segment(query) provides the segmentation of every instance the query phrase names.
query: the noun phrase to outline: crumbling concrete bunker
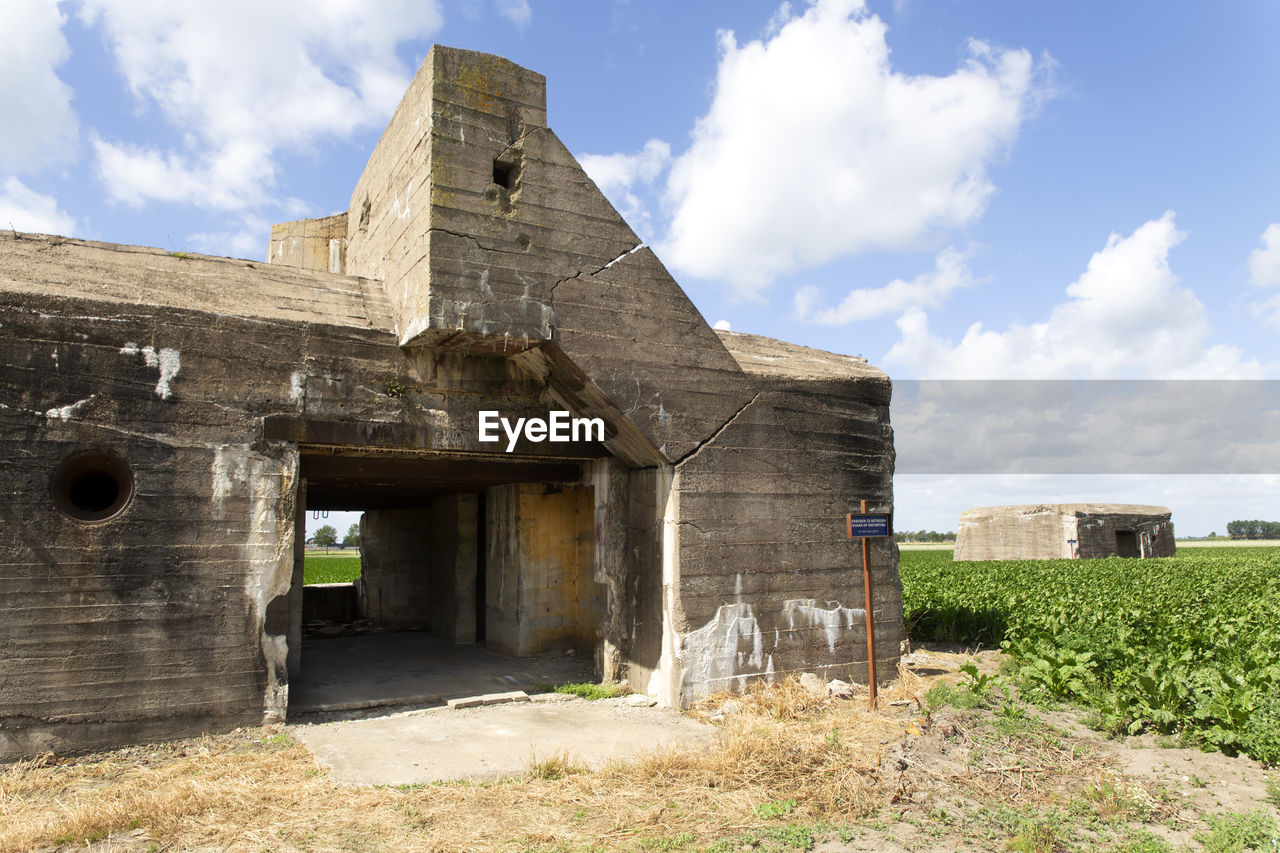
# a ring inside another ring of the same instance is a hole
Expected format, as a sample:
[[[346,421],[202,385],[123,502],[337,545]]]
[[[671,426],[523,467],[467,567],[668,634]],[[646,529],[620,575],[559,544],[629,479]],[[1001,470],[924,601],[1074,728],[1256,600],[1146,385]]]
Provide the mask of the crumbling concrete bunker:
[[[544,78],[498,57],[436,46],[420,69],[355,187],[347,214],[275,226],[267,264],[13,232],[0,235],[0,463],[6,488],[0,496],[0,758],[103,747],[285,718],[291,677],[307,668],[300,655],[303,521],[307,509],[365,509],[367,613],[389,628],[420,629],[515,656],[572,647],[594,656],[597,673],[679,706],[705,694],[799,671],[866,679],[866,648],[858,551],[843,535],[843,517],[866,497],[876,512],[891,512],[893,459],[889,378],[862,360],[711,328],[546,125]],[[603,422],[604,440],[549,442],[526,433],[512,447],[479,441],[479,412],[543,419],[554,410]],[[896,546],[882,538],[872,548],[878,671],[893,673],[902,633]]]
[[[1110,557],[1157,557],[1174,556],[1176,548],[1170,509],[1158,506],[1090,503],[985,507],[966,510],[960,517],[954,561],[1033,559],[1096,559]]]

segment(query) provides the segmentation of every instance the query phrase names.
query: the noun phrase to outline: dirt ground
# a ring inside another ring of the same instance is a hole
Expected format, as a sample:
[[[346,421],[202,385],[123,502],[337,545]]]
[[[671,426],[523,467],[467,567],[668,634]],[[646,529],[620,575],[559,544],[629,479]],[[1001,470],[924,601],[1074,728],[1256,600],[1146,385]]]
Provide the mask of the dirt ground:
[[[400,785],[344,785],[286,729],[243,729],[231,734],[63,759],[51,756],[0,768],[0,853],[15,851],[439,851],[788,851],[923,851],[1121,851],[1126,852],[1280,850],[1280,775],[1250,760],[1184,749],[1150,738],[1111,740],[1082,726],[1071,712],[1041,710],[1004,696],[996,680],[972,690],[975,679],[958,671],[968,661],[994,680],[1000,656],[917,650],[905,660],[898,682],[882,690],[879,710],[867,711],[865,692],[846,698],[817,697],[792,682],[737,697],[716,696],[688,712],[689,719],[715,727],[711,744],[679,743],[593,768],[572,752],[532,756],[518,773],[496,779]]]

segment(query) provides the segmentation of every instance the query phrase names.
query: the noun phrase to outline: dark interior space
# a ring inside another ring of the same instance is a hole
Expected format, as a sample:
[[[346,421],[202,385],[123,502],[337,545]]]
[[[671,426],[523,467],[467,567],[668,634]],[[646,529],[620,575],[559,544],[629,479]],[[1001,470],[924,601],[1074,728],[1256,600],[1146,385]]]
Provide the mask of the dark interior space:
[[[589,679],[604,597],[593,579],[592,491],[580,485],[584,474],[578,461],[536,461],[398,453],[302,450],[297,536],[302,537],[306,511],[360,510],[361,577],[354,584],[302,589],[304,549],[296,548],[290,636],[290,714],[346,710],[380,705],[431,704],[462,696],[529,688],[536,682]]]

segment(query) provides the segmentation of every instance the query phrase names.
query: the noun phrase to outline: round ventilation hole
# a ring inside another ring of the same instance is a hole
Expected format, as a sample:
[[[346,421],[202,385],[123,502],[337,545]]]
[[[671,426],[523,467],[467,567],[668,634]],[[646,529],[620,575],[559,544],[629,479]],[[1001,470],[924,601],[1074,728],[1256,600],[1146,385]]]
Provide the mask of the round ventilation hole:
[[[64,514],[74,519],[87,522],[102,521],[113,517],[125,508],[133,495],[133,478],[127,462],[113,455],[101,452],[87,452],[74,455],[63,461],[54,473],[51,486],[52,496],[56,507]]]

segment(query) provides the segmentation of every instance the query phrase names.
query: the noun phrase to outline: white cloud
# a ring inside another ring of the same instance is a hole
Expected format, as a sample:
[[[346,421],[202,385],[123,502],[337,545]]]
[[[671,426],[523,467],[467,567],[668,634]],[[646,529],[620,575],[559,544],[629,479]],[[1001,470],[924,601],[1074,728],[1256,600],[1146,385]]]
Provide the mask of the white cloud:
[[[241,258],[265,258],[271,223],[267,218],[242,212],[235,217],[228,230],[193,233],[188,238],[190,248],[205,254]]]
[[[1249,258],[1250,282],[1256,287],[1280,287],[1280,223],[1273,223],[1267,227],[1261,236],[1261,247],[1252,251]],[[1280,331],[1280,293],[1255,304],[1255,310],[1266,318],[1271,325]]]
[[[1257,361],[1245,361],[1238,347],[1206,344],[1209,330],[1204,308],[1193,292],[1180,286],[1169,265],[1168,254],[1186,236],[1176,228],[1172,211],[1145,223],[1126,238],[1113,232],[1104,248],[1092,256],[1084,273],[1065,289],[1069,299],[1055,306],[1047,321],[1025,325],[1016,322],[1002,332],[984,330],[980,322],[971,325],[958,345],[930,334],[925,311],[917,308],[908,310],[898,320],[901,338],[883,359],[886,365],[898,365],[904,374],[925,378],[1257,378],[1263,373]]]
[[[647,240],[651,226],[651,218],[647,206],[637,193],[641,186],[650,188],[671,163],[671,150],[669,144],[661,140],[652,139],[636,154],[620,154],[602,155],[584,154],[577,157],[582,167],[633,228]]]
[[[72,91],[57,75],[55,69],[71,55],[61,27],[65,21],[54,0],[9,0],[4,7],[4,21],[0,30],[0,113],[5,118],[0,124],[0,168],[17,171],[33,171],[73,156],[78,123],[71,106]]]
[[[1249,259],[1250,279],[1252,284],[1259,287],[1280,286],[1280,223],[1275,223],[1268,226],[1260,237],[1262,246],[1251,253]]]
[[[501,16],[507,19],[522,31],[532,22],[532,10],[528,0],[495,0],[496,9]]]
[[[820,289],[812,285],[799,288],[794,299],[795,312],[800,319],[826,325],[837,325],[899,313],[914,308],[938,307],[956,290],[970,286],[974,280],[967,264],[970,253],[948,248],[937,256],[934,269],[908,281],[897,279],[885,286],[877,288],[858,288],[850,291],[836,308],[817,309],[822,294]]]
[[[722,319],[718,321],[714,324],[713,328],[717,330],[730,331],[732,328],[730,321]]]
[[[673,164],[667,188],[674,213],[662,256],[683,274],[725,280],[740,297],[754,298],[779,275],[872,248],[902,249],[978,218],[994,190],[986,166],[1005,152],[1036,101],[1046,92],[1039,78],[1050,62],[1036,63],[1025,50],[1000,50],[972,40],[967,59],[949,76],[906,75],[891,68],[885,23],[867,12],[863,0],[818,0],[798,18],[781,9],[766,40],[739,45],[732,33],[721,33],[721,50],[713,103],[694,129],[692,146]]]
[[[367,4],[353,0],[330,0],[301,9],[287,0],[231,0],[217,4],[184,4],[155,0],[84,0],[82,14],[87,24],[100,26],[124,78],[142,105],[157,107],[166,121],[184,132],[184,146],[176,151],[97,137],[92,140],[102,176],[113,199],[137,205],[149,200],[176,201],[223,209],[236,209],[269,201],[276,170],[275,155],[282,148],[300,149],[326,137],[338,137],[385,121],[406,88],[410,70],[395,55],[398,42],[436,32],[443,22],[438,1],[387,0],[371,15]]]
[[[15,177],[10,177],[5,181],[0,198],[0,228],[48,234],[67,235],[74,233],[77,228],[76,220],[58,208],[55,197],[36,193]]]

